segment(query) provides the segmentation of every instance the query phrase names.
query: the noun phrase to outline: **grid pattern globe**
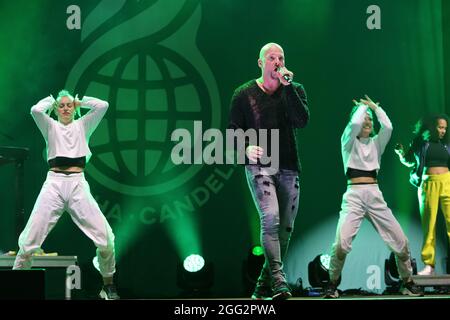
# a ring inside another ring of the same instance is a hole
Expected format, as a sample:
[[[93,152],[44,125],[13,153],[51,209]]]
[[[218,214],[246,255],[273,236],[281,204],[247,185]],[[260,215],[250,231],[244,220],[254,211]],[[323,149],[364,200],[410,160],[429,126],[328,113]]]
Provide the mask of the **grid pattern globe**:
[[[114,50],[94,61],[79,80],[76,92],[94,93],[98,96],[109,100],[109,110],[91,138],[90,145],[93,155],[89,165],[92,169],[87,171],[95,180],[115,191],[141,195],[157,194],[179,186],[191,179],[199,170],[201,166],[174,165],[171,160],[171,151],[176,142],[171,142],[171,133],[178,128],[187,128],[191,133],[192,140],[200,138],[193,136],[193,121],[201,120],[204,127],[210,127],[213,121],[213,113],[210,95],[204,80],[193,64],[176,52],[160,45],[146,48],[138,44]]]

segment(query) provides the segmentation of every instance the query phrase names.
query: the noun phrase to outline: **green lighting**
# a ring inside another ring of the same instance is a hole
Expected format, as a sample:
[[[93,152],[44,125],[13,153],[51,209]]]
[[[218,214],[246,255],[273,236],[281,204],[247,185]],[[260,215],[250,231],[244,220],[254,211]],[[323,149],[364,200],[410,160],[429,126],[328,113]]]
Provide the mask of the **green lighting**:
[[[189,272],[195,272],[199,271],[204,267],[205,263],[203,257],[197,254],[192,254],[185,258],[185,259],[183,263],[184,268]]]
[[[255,246],[254,246],[252,250],[252,254],[256,256],[260,256],[264,254],[263,249],[261,246],[257,245]]]

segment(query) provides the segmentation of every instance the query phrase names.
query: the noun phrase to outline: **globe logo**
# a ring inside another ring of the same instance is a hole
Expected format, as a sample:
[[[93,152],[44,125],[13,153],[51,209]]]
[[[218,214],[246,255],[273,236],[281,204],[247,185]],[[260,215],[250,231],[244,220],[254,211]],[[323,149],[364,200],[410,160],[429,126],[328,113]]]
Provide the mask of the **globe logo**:
[[[175,51],[160,45],[149,46],[143,41],[136,41],[108,52],[94,61],[86,70],[78,82],[75,92],[95,92],[102,97],[106,97],[110,105],[108,112],[92,137],[90,144],[93,154],[88,170],[89,174],[105,186],[118,192],[138,196],[153,195],[169,191],[185,183],[200,170],[202,166],[176,166],[171,162],[170,153],[173,145],[170,141],[171,132],[178,128],[187,128],[193,135],[193,121],[202,120],[204,127],[211,127],[214,121],[209,92],[202,77],[192,64]]]
[[[95,96],[110,102],[108,111],[91,138],[90,145],[93,155],[87,167],[86,173],[102,186],[117,193],[135,196],[147,196],[161,194],[185,185],[202,169],[202,165],[173,165],[170,155],[174,143],[170,138],[172,131],[181,128],[188,129],[194,139],[202,139],[193,135],[194,121],[202,121],[204,128],[220,128],[220,101],[216,81],[208,65],[196,45],[196,38],[201,19],[201,5],[196,1],[174,0],[170,7],[165,1],[145,2],[125,2],[111,9],[109,1],[103,0],[86,18],[82,28],[81,37],[84,49],[68,76],[66,87],[81,95]],[[126,19],[110,20],[120,11]]]

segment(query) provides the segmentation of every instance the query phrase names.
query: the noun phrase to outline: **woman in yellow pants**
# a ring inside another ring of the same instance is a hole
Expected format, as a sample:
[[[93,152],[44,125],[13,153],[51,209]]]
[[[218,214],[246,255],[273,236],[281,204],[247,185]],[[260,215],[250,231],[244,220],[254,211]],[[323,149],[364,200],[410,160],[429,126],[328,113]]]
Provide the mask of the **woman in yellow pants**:
[[[412,168],[410,182],[418,188],[418,194],[422,226],[424,235],[421,255],[425,268],[421,271],[417,273],[420,275],[433,275],[435,264],[436,221],[439,205],[445,217],[447,234],[450,241],[450,174],[449,170],[450,164],[450,137],[447,130],[448,124],[448,118],[445,114],[431,116],[418,122],[414,132],[415,136],[406,151],[400,143],[396,147],[396,151],[402,163],[407,166]]]

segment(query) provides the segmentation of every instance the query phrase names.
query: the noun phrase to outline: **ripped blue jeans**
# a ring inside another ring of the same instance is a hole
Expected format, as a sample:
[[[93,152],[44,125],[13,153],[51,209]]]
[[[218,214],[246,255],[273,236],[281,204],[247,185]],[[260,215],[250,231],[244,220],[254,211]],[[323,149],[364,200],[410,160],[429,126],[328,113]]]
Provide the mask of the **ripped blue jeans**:
[[[260,218],[260,238],[265,257],[265,263],[258,280],[257,285],[271,286],[274,288],[287,283],[285,274],[283,271],[283,259],[286,254],[288,247],[298,209],[300,191],[298,171],[280,169],[277,173],[272,174],[263,167],[256,165],[247,165],[245,170],[248,184]]]

